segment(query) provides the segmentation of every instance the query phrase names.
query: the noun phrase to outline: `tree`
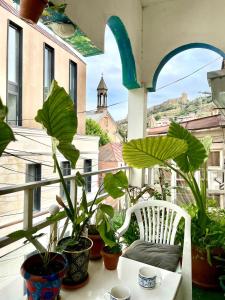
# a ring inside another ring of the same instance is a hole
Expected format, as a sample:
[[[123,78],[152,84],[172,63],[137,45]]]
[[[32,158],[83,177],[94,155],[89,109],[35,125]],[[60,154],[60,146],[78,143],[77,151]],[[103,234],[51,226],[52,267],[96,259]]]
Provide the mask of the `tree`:
[[[110,142],[110,138],[108,134],[103,130],[97,122],[91,119],[86,119],[86,134],[89,135],[99,136],[100,138],[99,142],[99,146],[102,146]]]

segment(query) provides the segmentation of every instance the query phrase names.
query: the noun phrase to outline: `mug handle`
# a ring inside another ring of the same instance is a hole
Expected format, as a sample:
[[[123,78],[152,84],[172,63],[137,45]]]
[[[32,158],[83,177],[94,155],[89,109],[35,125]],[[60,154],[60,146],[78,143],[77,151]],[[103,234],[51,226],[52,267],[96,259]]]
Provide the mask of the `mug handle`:
[[[162,282],[162,277],[161,276],[157,276],[158,281],[157,279],[156,282],[156,286],[160,286]]]
[[[106,292],[104,295],[104,299],[109,300],[111,298],[108,298],[112,295],[111,294],[110,292]],[[106,299],[106,297],[107,297],[107,298]]]

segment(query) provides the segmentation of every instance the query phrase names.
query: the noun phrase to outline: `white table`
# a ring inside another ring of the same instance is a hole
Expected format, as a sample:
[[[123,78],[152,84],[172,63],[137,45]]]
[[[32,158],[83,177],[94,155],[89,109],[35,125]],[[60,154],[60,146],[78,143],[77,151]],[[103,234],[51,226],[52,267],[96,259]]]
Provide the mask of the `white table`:
[[[62,290],[60,294],[61,294],[61,300],[103,300],[105,296],[103,296],[106,291],[110,291],[113,286],[120,284],[126,285],[131,291],[131,300],[174,300],[179,286],[181,281],[181,275],[177,273],[170,272],[162,269],[149,266],[161,274],[162,280],[161,284],[152,290],[147,290],[139,286],[138,281],[138,271],[141,266],[145,266],[145,264],[122,257],[121,256],[119,262],[117,270],[111,271],[104,269],[103,260],[90,262],[89,267],[89,272],[90,278],[89,282],[85,287],[72,291],[68,291]]]

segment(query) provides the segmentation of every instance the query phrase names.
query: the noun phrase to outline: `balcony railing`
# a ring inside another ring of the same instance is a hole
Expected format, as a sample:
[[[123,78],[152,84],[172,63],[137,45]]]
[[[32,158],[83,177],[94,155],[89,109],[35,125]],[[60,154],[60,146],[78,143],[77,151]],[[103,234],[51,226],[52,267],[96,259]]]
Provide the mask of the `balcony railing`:
[[[54,179],[43,180],[41,181],[28,183],[11,187],[0,188],[0,196],[5,195],[12,194],[18,192],[23,192],[24,196],[23,197],[23,217],[7,224],[2,225],[0,228],[1,229],[15,225],[23,222],[23,229],[26,230],[34,229],[38,231],[51,225],[52,229],[54,229],[54,234],[57,238],[58,233],[57,232],[57,228],[58,228],[57,224],[53,224],[46,219],[36,223],[33,221],[38,217],[49,214],[49,211],[43,211],[35,214],[33,210],[33,197],[34,193],[33,192],[36,188],[40,188],[51,185],[60,183],[60,178],[52,178]],[[119,168],[107,169],[93,172],[89,172],[81,174],[85,177],[104,174],[106,173],[119,171],[120,170],[125,170],[129,171],[129,167],[121,167]],[[21,238],[13,238],[6,236],[0,237],[0,248],[5,247],[19,240]],[[70,185],[71,186],[70,193],[71,199],[75,199],[75,190],[76,184],[75,179],[75,175],[65,176],[65,179],[71,182]],[[65,221],[65,227],[62,232],[64,232],[67,225],[68,225]]]

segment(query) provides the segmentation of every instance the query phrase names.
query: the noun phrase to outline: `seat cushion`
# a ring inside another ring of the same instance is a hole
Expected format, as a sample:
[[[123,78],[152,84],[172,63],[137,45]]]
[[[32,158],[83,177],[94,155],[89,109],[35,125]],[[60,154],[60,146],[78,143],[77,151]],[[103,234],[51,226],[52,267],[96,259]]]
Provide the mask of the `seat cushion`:
[[[122,256],[131,259],[147,264],[174,272],[176,270],[181,253],[181,247],[177,245],[172,245],[156,244],[139,240],[137,240],[130,245]]]

